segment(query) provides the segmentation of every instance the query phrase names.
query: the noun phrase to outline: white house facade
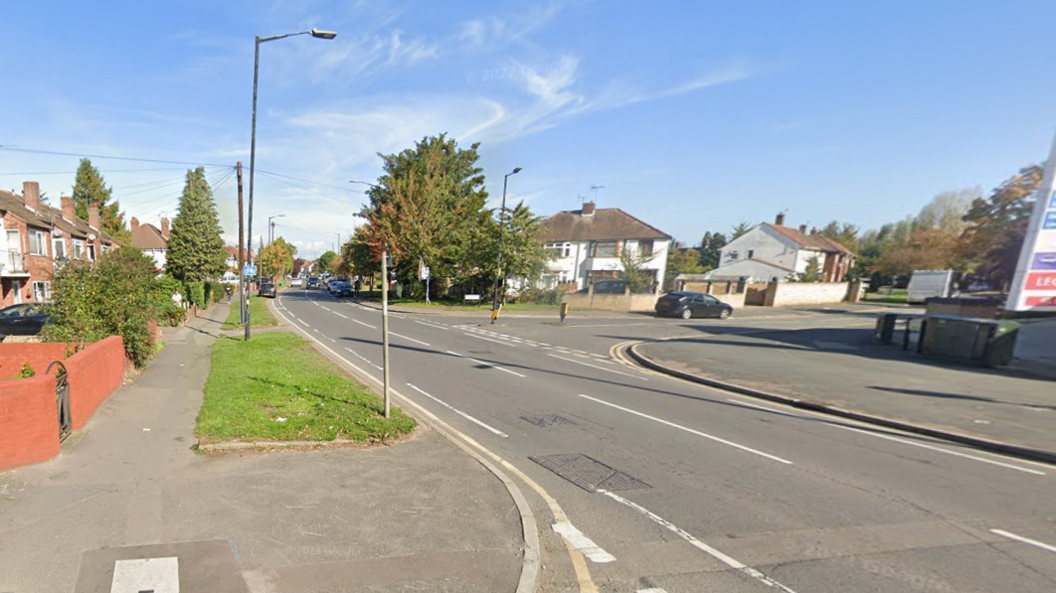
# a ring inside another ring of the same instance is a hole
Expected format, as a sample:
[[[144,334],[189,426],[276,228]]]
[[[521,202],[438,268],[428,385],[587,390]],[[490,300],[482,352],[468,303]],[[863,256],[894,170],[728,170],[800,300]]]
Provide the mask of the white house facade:
[[[581,210],[559,212],[543,221],[540,237],[547,249],[557,256],[548,263],[548,268],[541,278],[542,288],[554,288],[560,285],[574,283],[576,290],[584,289],[597,280],[618,277],[623,268],[620,262],[620,254],[627,251],[647,257],[642,270],[652,274],[656,288],[662,286],[671,236],[616,208],[596,208],[594,202],[585,202]]]
[[[137,218],[133,217],[130,221],[131,233],[131,246],[139,249],[146,255],[153,258],[155,262],[155,270],[164,271],[167,259],[167,243],[169,239],[169,221],[166,217],[160,220],[161,229],[150,224],[141,224]]]
[[[745,277],[750,282],[789,281],[806,272],[812,259],[817,258],[822,282],[842,282],[855,264],[855,255],[844,246],[813,231],[808,233],[805,224],[797,229],[784,226],[784,214],[779,214],[774,224],[766,223],[758,225],[722,248],[719,266],[710,273],[710,277]]]

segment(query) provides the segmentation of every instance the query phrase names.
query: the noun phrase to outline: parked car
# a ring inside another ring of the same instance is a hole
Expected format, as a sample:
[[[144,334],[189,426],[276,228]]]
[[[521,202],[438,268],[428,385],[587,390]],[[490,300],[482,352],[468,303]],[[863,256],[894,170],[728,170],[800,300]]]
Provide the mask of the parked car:
[[[674,316],[689,319],[695,317],[716,317],[720,319],[727,319],[732,313],[734,307],[720,301],[712,295],[698,292],[686,291],[678,291],[665,294],[659,298],[655,306],[657,316]]]
[[[310,276],[307,281],[306,288],[311,289],[316,289],[320,288],[320,276]]]
[[[303,278],[297,277],[299,278],[295,278],[291,279],[290,283],[290,287],[300,287],[304,286],[304,282],[305,282]]]
[[[39,333],[49,318],[45,307],[39,303],[24,303],[10,306],[0,310],[0,337],[7,335],[35,335]]]
[[[344,281],[332,280],[329,285],[330,291],[331,294],[336,297],[353,296],[353,288],[350,282]]]
[[[265,296],[275,298],[277,294],[276,287],[274,283],[269,282],[267,283],[262,283],[259,288],[258,292],[258,296],[264,297]]]
[[[594,294],[625,294],[628,286],[626,281],[617,279],[606,279],[602,280],[597,280],[593,285]],[[590,289],[584,289],[579,292],[586,292]]]

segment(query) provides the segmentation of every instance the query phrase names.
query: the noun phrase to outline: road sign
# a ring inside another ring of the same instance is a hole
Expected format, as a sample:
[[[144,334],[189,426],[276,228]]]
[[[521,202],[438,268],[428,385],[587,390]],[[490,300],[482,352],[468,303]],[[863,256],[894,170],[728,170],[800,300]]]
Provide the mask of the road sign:
[[[421,276],[422,280],[428,280],[430,277],[430,270],[429,266],[424,266],[422,267]]]
[[[1045,170],[1037,201],[1028,228],[1005,309],[1017,311],[1056,312],[1056,263],[1056,139],[1055,137],[1049,158],[1045,165]]]
[[[243,275],[248,276],[254,276],[258,273],[255,265],[245,264],[243,271]]]

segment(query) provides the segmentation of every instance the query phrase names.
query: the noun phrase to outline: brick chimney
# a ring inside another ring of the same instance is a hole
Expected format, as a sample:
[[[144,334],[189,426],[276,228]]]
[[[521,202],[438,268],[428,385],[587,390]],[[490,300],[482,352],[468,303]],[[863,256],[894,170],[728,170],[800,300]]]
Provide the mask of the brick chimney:
[[[170,220],[166,217],[161,217],[161,232],[164,238],[168,239],[170,235]]]
[[[590,216],[594,215],[596,208],[596,204],[592,201],[583,203],[581,212],[583,216]]]
[[[76,220],[76,211],[73,199],[71,196],[61,196],[61,206],[62,216],[68,220],[72,221]]]
[[[27,181],[23,183],[23,198],[26,206],[34,210],[40,210],[40,196],[39,183],[34,181]]]
[[[101,230],[101,226],[99,208],[93,205],[88,207],[88,222],[91,227],[98,230]]]
[[[808,228],[806,224],[802,224],[801,226],[800,224],[799,231],[800,233],[805,235],[807,232]]]
[[[811,235],[815,235],[818,234],[818,230],[816,227],[812,227],[810,233]]]
[[[139,226],[139,221],[136,217],[132,217],[130,220],[130,224],[131,230],[132,231],[134,232]]]
[[[775,226],[784,226],[785,218],[785,214],[783,213],[778,213],[775,219]]]

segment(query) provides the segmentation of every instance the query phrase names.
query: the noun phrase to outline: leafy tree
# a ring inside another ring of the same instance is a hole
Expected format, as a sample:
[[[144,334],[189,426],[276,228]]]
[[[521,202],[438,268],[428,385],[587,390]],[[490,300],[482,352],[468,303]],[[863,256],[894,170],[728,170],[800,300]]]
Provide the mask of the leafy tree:
[[[90,206],[98,206],[100,217],[100,223],[103,231],[127,243],[130,239],[130,231],[125,227],[124,215],[117,200],[112,200],[112,188],[106,186],[102,175],[88,158],[82,158],[76,173],[73,195],[74,203],[77,216],[84,220],[88,220],[88,211]]]
[[[668,275],[672,276],[679,273],[701,273],[707,271],[705,267],[700,265],[701,255],[696,249],[683,247],[681,243],[676,242],[668,249],[667,266]]]
[[[359,226],[355,231],[351,239],[342,246],[342,256],[348,264],[354,274],[361,276],[372,276],[380,272],[380,258],[375,257],[372,247],[369,242],[369,236],[365,227]]]
[[[1034,204],[1033,194],[1041,183],[1043,172],[1041,165],[1034,165],[1021,169],[1018,174],[1005,181],[985,199],[976,198],[963,218],[967,226],[960,237],[959,254],[967,263],[968,271],[995,284],[1004,285],[1012,280]]]
[[[44,328],[42,336],[47,341],[74,343],[78,348],[113,335],[122,336],[126,353],[138,368],[153,356],[153,340],[149,328],[150,319],[156,316],[161,302],[172,294],[163,294],[167,286],[155,279],[154,260],[137,249],[116,249],[105,253],[95,262],[77,260],[69,262],[57,271],[53,279],[54,303],[49,310],[50,322]]]
[[[622,249],[619,254],[619,260],[621,265],[620,278],[626,282],[631,294],[640,294],[649,292],[654,279],[653,275],[646,271],[645,267],[652,257],[629,249]]]
[[[878,263],[885,272],[896,275],[907,275],[916,270],[927,270],[946,269],[954,267],[957,251],[957,237],[936,228],[919,228],[914,231],[907,242],[893,247],[881,254]]]
[[[398,154],[382,155],[384,173],[368,193],[371,202],[362,212],[367,220],[365,240],[371,246],[376,259],[385,248],[398,262],[415,262],[397,267],[397,274],[406,286],[417,278],[418,264],[429,265],[434,278],[441,280],[470,274],[481,262],[470,257],[476,252],[469,241],[482,237],[481,227],[489,222],[489,217],[485,205],[487,197],[482,170],[477,164],[479,143],[472,144],[469,149],[459,148],[456,141],[442,134],[438,137],[425,137],[413,147]]]
[[[730,238],[730,242],[736,239],[745,234],[753,228],[746,222],[742,221],[732,228]]]
[[[833,221],[818,231],[821,235],[840,244],[853,252],[857,252],[859,247],[858,243],[859,229],[857,226],[850,223],[840,223],[837,221]]]
[[[727,243],[727,239],[724,234],[716,232],[706,232],[702,238],[699,251],[699,265],[706,270],[711,270],[719,267],[721,260],[721,250]]]
[[[326,251],[318,258],[317,262],[319,266],[322,270],[328,270],[332,261],[339,256],[333,251]]]
[[[539,278],[553,254],[545,249],[543,243],[537,239],[542,219],[534,214],[527,205],[521,202],[513,207],[506,207],[502,229],[502,273],[505,279],[525,279],[531,282]],[[480,223],[470,228],[467,242],[459,247],[458,261],[461,265],[454,277],[463,280],[471,280],[470,276],[477,276],[479,280],[487,280],[490,290],[494,290],[497,263],[499,221],[487,215]],[[430,286],[438,291],[442,288],[442,282],[431,281]]]
[[[963,231],[967,225],[964,218],[972,204],[975,200],[982,198],[981,190],[978,187],[939,193],[926,205],[922,209],[914,220],[915,226],[919,228],[936,228],[951,234],[958,235]]]
[[[808,259],[805,272],[799,275],[798,280],[799,282],[810,283],[820,282],[823,277],[821,264],[818,256],[814,256]]]
[[[226,269],[226,254],[217,212],[211,189],[205,178],[204,168],[200,167],[187,173],[186,184],[180,199],[179,211],[174,219],[169,241],[166,262],[166,271],[175,278],[184,281],[200,281],[221,276]]]
[[[259,259],[263,275],[273,278],[282,278],[293,270],[293,255],[291,250],[295,252],[296,248],[288,243],[281,237],[279,237],[261,251]]]

